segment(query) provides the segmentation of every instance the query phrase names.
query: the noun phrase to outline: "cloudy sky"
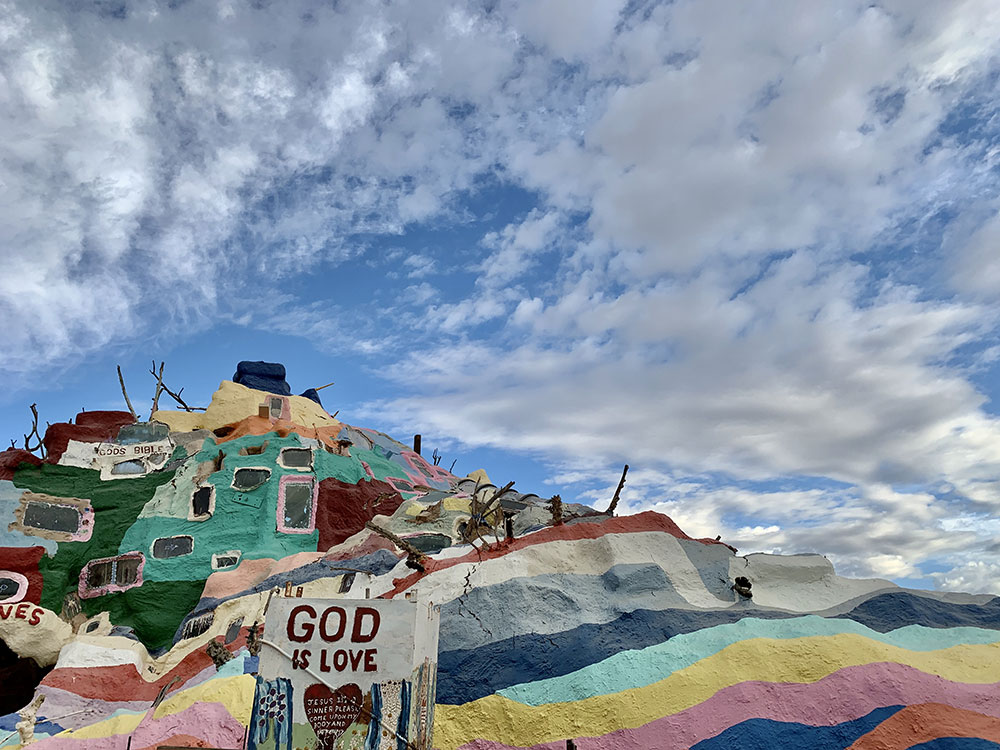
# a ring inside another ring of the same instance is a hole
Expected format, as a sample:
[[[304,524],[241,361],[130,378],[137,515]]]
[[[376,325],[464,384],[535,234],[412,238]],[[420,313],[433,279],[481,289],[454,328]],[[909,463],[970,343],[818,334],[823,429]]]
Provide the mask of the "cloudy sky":
[[[29,424],[27,405],[37,401],[44,421],[65,420],[81,408],[121,408],[114,365],[121,363],[136,401],[148,405],[150,359],[167,360],[167,383],[202,404],[239,359],[283,360],[296,390],[335,380],[323,399],[350,421],[406,436],[418,431],[463,473],[480,465],[525,489],[606,506],[625,461],[632,466],[622,505],[627,512],[655,507],[696,535],[720,535],[743,551],[822,552],[845,574],[884,577],[922,587],[1000,592],[1000,215],[1000,8],[995,1],[799,2],[556,0],[415,3],[200,0],[0,0],[0,373],[2,434],[17,439]]]

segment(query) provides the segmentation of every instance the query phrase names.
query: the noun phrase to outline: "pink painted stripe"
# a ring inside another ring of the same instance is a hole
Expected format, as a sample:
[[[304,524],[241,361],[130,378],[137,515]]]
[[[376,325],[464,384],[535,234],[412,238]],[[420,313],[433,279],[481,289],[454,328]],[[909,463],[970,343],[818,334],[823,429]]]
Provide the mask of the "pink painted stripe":
[[[844,668],[812,684],[748,681],[722,689],[706,701],[678,713],[658,719],[638,728],[619,730],[597,738],[578,740],[577,747],[583,750],[599,747],[656,747],[660,750],[683,750],[746,720],[757,718],[819,726],[830,726],[857,719],[880,707],[937,702],[989,716],[1000,717],[1000,684],[970,684],[954,682],[897,663],[880,663]],[[495,742],[478,740],[461,746],[467,750],[497,750],[513,747]],[[530,746],[536,750],[555,750],[566,747],[564,740]]]
[[[240,747],[243,738],[245,727],[230,714],[220,702],[196,703],[183,711],[158,719],[146,718],[132,734],[132,748],[142,748],[164,743],[172,737],[181,735],[190,736],[193,732],[201,742],[210,747]],[[33,750],[125,750],[128,743],[129,733],[107,737],[82,739],[58,735],[40,740],[37,744],[32,745]]]

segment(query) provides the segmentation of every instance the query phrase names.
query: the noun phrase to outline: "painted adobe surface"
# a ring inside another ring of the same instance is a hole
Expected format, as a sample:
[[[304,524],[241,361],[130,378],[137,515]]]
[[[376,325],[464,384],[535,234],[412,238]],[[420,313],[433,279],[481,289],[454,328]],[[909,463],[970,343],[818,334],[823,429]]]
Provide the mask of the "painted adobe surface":
[[[564,748],[571,738],[578,748],[1000,748],[1000,598],[904,590],[885,581],[844,579],[820,555],[740,555],[723,544],[690,538],[667,517],[653,513],[613,518],[579,506],[566,506],[567,522],[555,527],[538,497],[516,494],[515,538],[473,548],[461,538],[475,497],[485,501],[496,491],[482,471],[469,479],[454,477],[383,434],[342,424],[310,398],[255,390],[225,380],[206,412],[156,412],[157,425],[135,425],[121,412],[87,412],[50,430],[46,463],[22,451],[0,453],[0,609],[1,670],[22,681],[53,665],[37,689],[45,698],[35,732],[39,748],[141,748],[161,744],[241,747],[252,719],[257,663],[246,646],[251,629],[262,625],[269,596],[289,586],[312,598],[412,597],[442,605],[433,745],[439,748]],[[429,553],[424,572],[407,567],[404,552],[363,526],[371,519]],[[16,713],[0,716],[0,747],[17,746]],[[362,733],[357,747],[396,747],[397,739]],[[204,649],[213,640],[235,657],[218,668]],[[751,600],[731,589],[738,575],[753,582]],[[285,747],[275,732],[255,745]]]

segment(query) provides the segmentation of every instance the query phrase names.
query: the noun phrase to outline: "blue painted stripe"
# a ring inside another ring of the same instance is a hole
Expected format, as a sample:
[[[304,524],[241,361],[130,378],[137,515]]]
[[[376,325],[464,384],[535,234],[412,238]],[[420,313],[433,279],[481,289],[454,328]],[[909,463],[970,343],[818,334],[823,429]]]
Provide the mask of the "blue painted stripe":
[[[732,726],[717,736],[702,741],[692,746],[692,750],[729,750],[736,748],[743,750],[774,750],[778,748],[797,748],[813,750],[844,750],[859,738],[868,733],[903,707],[892,706],[877,709],[859,719],[831,726],[811,726],[798,723],[761,719],[751,719]]]
[[[682,634],[736,622],[748,617],[771,620],[801,617],[796,613],[748,608],[718,610],[669,609],[628,611],[608,622],[584,625],[558,633],[517,635],[473,648],[449,648],[447,635],[457,627],[476,628],[480,625],[470,616],[450,615],[451,622],[446,629],[443,612],[437,702],[447,704],[462,704],[515,685],[569,674],[626,650],[646,648]],[[938,628],[949,627],[975,627],[1000,631],[1000,596],[980,605],[958,605],[903,592],[894,592],[873,597],[839,618],[853,620],[877,632],[886,632],[910,625]],[[896,606],[899,616],[884,612]],[[991,636],[986,635],[983,642],[989,642]]]

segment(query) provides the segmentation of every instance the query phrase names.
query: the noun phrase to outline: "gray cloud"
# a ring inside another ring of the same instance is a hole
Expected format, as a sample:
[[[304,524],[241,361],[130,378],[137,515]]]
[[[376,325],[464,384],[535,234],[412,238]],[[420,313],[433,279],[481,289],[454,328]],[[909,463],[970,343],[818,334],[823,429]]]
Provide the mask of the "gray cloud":
[[[422,4],[160,3],[149,0],[92,6],[0,0],[0,321],[6,334],[1,373],[12,381],[158,329],[202,327],[221,316],[246,318],[227,301],[253,291],[281,307],[266,321],[273,331],[322,339],[325,345],[397,359],[387,371],[408,395],[368,407],[386,423],[418,422],[462,442],[541,453],[592,490],[614,482],[612,463],[628,460],[649,470],[629,486],[631,509],[659,505],[697,528],[713,525],[747,545],[827,549],[856,573],[918,575],[922,564],[954,568],[935,578],[946,589],[981,585],[990,573],[966,557],[988,543],[960,521],[997,513],[1000,432],[969,372],[995,362],[994,213],[998,190],[990,134],[954,133],[953,114],[987,80],[1000,36],[1000,13],[992,2],[731,3],[714,0],[630,4],[609,0],[579,14],[572,3]],[[440,254],[411,255],[398,306],[370,311],[295,296],[296,280],[323,267],[376,260],[356,235],[399,236],[416,224],[457,220],[465,197],[483,177],[539,195],[534,209],[462,251],[462,266],[477,276],[467,293],[449,296],[432,279]],[[738,481],[815,477],[844,483],[844,491],[746,490]],[[943,246],[930,235],[938,215],[951,216]],[[898,241],[919,226],[922,254]]]

